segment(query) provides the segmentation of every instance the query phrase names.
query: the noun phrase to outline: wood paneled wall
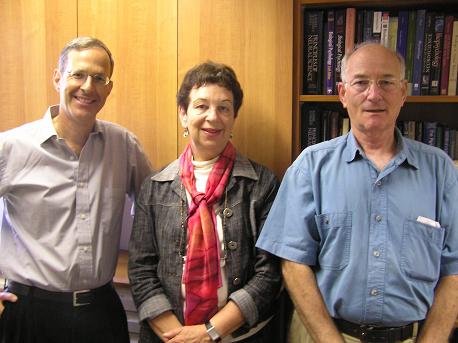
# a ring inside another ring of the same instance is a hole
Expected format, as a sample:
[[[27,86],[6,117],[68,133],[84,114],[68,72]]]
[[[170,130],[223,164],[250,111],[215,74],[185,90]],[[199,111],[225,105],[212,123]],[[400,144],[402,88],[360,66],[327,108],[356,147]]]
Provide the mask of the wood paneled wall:
[[[281,176],[291,160],[292,102],[292,30],[293,0],[52,0],[0,0],[1,37],[4,47],[0,60],[0,73],[2,80],[0,110],[1,116],[0,127],[2,131],[41,117],[48,105],[58,103],[58,97],[52,86],[51,76],[61,49],[65,43],[76,36],[91,35],[102,39],[111,49],[115,59],[114,86],[100,117],[120,124],[132,130],[139,138],[155,167],[159,168],[178,156],[186,143],[182,137],[182,129],[178,122],[175,95],[185,72],[197,63],[210,59],[231,65],[236,71],[245,94],[245,99],[237,120],[234,135],[235,146],[245,155],[268,166]]]
[[[61,50],[65,43],[77,35],[76,8],[77,0],[0,0],[0,39],[2,46],[0,57],[0,73],[1,77],[0,96],[0,131],[15,127],[43,116],[48,105],[58,103],[58,95],[52,84],[52,73],[56,65]]]
[[[196,64],[209,59],[228,64],[234,68],[244,91],[244,102],[236,122],[233,141],[237,148],[245,155],[273,169],[280,177],[291,161],[292,107],[292,31],[293,5],[291,0],[178,0],[178,74],[180,82],[189,68]],[[184,147],[185,141],[180,134],[180,147]]]

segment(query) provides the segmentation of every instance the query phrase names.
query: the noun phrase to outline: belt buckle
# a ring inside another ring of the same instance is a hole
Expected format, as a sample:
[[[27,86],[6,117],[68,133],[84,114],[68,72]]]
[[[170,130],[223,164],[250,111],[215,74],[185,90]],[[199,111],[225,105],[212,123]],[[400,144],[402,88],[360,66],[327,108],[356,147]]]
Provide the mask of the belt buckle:
[[[91,304],[89,303],[91,302],[82,303],[78,302],[78,296],[81,294],[88,293],[92,290],[87,289],[87,290],[74,291],[73,294],[73,306],[76,307],[87,305]]]

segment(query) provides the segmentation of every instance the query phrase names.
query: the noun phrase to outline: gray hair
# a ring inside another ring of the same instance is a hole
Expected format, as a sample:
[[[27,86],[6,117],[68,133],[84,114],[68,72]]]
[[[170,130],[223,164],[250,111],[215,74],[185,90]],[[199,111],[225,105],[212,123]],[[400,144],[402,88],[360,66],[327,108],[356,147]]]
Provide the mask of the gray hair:
[[[391,53],[397,58],[400,65],[400,80],[404,80],[405,78],[405,68],[406,70],[405,61],[403,57],[403,56],[389,48],[388,48],[381,44],[376,42],[371,41],[367,41],[360,44],[356,45],[354,49],[351,51],[346,53],[341,62],[341,74],[340,74],[342,82],[345,83],[346,81],[346,68],[349,60],[352,55],[358,50],[363,47],[367,46],[376,45],[384,47],[387,50]]]
[[[100,48],[104,50],[107,54],[109,58],[110,62],[110,73],[109,77],[111,77],[113,73],[114,65],[114,61],[111,53],[107,46],[100,40],[96,38],[88,37],[77,37],[66,44],[62,50],[59,57],[58,63],[58,67],[61,73],[65,70],[68,60],[68,55],[71,50],[82,50],[90,48]]]

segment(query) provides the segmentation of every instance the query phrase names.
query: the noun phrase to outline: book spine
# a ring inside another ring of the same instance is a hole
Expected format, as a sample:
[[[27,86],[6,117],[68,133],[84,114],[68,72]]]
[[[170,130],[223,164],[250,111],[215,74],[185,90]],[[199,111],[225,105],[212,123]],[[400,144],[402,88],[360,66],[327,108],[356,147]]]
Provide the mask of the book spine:
[[[356,28],[356,43],[357,45],[362,43],[364,40],[364,10],[359,10],[357,11]]]
[[[424,130],[423,135],[423,141],[424,143],[432,146],[436,146],[436,133],[437,123],[435,122],[424,122],[423,125]]]
[[[389,12],[384,12],[382,13],[381,32],[381,38],[380,43],[384,46],[388,48],[389,46]]]
[[[326,58],[326,93],[324,94],[330,95],[334,94],[334,63],[335,57],[334,59],[335,39],[335,19],[333,10],[329,10],[327,14],[327,29],[328,35],[327,33],[326,49],[327,53]]]
[[[415,26],[416,20],[416,12],[412,10],[409,11],[408,24],[407,39],[406,62],[406,79],[408,83],[408,95],[412,95],[413,91],[413,63],[415,47],[415,36],[416,30]]]
[[[427,12],[425,22],[424,44],[423,55],[422,73],[421,84],[421,95],[429,95],[430,77],[431,66],[432,54],[432,46],[434,31],[434,13],[430,12]]]
[[[449,148],[450,148],[449,152],[449,156],[453,159],[455,159],[456,153],[456,129],[452,129],[451,127],[450,131],[449,142]]]
[[[423,142],[423,122],[421,121],[416,121],[415,126],[415,140],[422,142]]]
[[[456,95],[457,87],[458,60],[458,22],[456,19],[453,24],[452,39],[451,48],[450,67],[449,76],[448,95]]]
[[[356,9],[354,8],[348,8],[346,9],[345,32],[345,53],[349,53],[349,52],[353,51],[355,44],[355,27],[356,13]]]
[[[421,10],[417,10],[416,15],[416,22],[415,45],[414,51],[413,70],[413,86],[412,95],[421,95],[421,71],[423,62],[423,58],[424,32],[425,26],[426,10]]]
[[[323,110],[321,113],[321,141],[325,141],[330,139],[330,121],[331,111],[329,110]]]
[[[321,94],[322,84],[321,80],[322,78],[322,58],[323,42],[322,44],[323,36],[323,11],[305,11],[304,16],[304,30],[305,34],[304,49],[304,69],[305,73],[304,78],[304,94]]]
[[[344,55],[345,49],[345,17],[346,13],[345,9],[340,9],[335,11],[335,60],[334,89],[334,93],[338,95],[337,85],[341,80],[341,62]]]
[[[372,39],[373,16],[374,11],[373,10],[365,9],[364,12],[364,28],[363,41],[371,41]]]
[[[309,146],[319,143],[321,140],[320,113],[319,109],[314,108],[310,108],[304,105],[302,106],[301,123],[301,148],[304,149]]]
[[[328,138],[332,139],[338,137],[340,132],[340,113],[337,111],[331,111],[330,116],[330,137]]]
[[[407,44],[408,22],[409,15],[408,11],[399,11],[398,16],[398,23],[397,38],[396,51],[406,59]]]
[[[440,86],[441,66],[443,50],[444,21],[444,15],[439,14],[435,16],[434,23],[434,33],[432,39],[432,53],[430,75],[430,84],[429,95],[440,95]]]
[[[447,155],[450,155],[450,128],[446,127],[444,127],[443,132],[443,141],[442,148]]]
[[[373,18],[372,37],[372,41],[378,43],[380,43],[381,35],[381,31],[382,25],[381,27],[382,17],[382,12],[380,11],[373,11]]]
[[[445,16],[444,33],[443,52],[442,59],[442,63],[440,83],[440,95],[447,95],[448,93],[449,76],[451,51],[451,44],[454,16]]]
[[[396,51],[397,41],[398,18],[399,17],[390,16],[389,19],[389,25],[388,42],[388,46],[391,50]]]

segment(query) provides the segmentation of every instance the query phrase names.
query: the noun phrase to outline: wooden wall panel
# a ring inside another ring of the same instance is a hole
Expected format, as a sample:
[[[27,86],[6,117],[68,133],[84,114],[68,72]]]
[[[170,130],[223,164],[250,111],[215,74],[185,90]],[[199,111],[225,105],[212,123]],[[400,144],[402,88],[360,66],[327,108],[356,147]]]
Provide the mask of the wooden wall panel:
[[[76,0],[18,0],[12,1],[0,0],[0,22],[2,26],[0,33],[0,40],[2,44],[2,53],[0,53],[0,72],[2,85],[0,89],[0,131],[7,130],[27,122],[40,118],[50,104],[58,103],[58,94],[54,89],[52,83],[52,74],[57,62],[60,51],[67,41],[76,36]]]
[[[118,0],[78,0],[78,36],[93,35],[105,42],[113,53],[115,63],[113,79],[114,85],[112,92],[99,117],[121,124],[130,129],[137,135],[148,154],[155,168],[159,168],[177,157],[177,129],[175,97],[177,86],[177,8],[176,1],[164,0],[132,0],[128,1]]]
[[[234,131],[234,143],[243,154],[273,169],[281,177],[291,161],[292,109],[292,44],[293,0],[178,0],[178,78],[180,83],[186,71],[196,64],[209,59],[228,64],[234,68],[244,91],[245,97]],[[182,129],[179,125],[179,150],[182,150],[187,141],[181,136]]]

